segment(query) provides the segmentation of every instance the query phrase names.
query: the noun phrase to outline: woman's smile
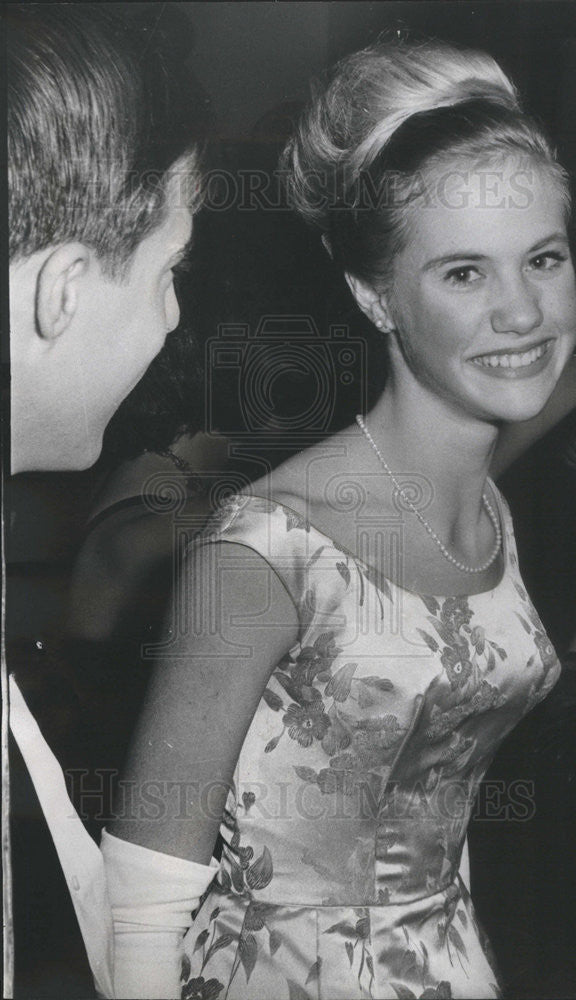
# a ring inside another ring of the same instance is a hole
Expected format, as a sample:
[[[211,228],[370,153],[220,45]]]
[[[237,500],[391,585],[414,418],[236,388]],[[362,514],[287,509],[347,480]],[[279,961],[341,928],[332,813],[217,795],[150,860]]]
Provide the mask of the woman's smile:
[[[387,301],[392,327],[390,360],[396,376],[420,395],[432,393],[439,403],[483,420],[508,422],[533,418],[545,405],[573,349],[576,329],[576,289],[565,224],[565,207],[561,191],[541,167],[532,166],[531,202],[524,207],[489,207],[473,202],[457,210],[439,204],[413,212],[409,240],[396,259],[392,286]],[[516,163],[510,159],[502,173],[503,192],[513,185]]]
[[[554,343],[553,339],[548,339],[530,347],[519,348],[515,350],[505,349],[479,355],[472,358],[471,362],[482,370],[483,374],[496,378],[509,379],[523,379],[530,378],[542,372],[550,360]]]

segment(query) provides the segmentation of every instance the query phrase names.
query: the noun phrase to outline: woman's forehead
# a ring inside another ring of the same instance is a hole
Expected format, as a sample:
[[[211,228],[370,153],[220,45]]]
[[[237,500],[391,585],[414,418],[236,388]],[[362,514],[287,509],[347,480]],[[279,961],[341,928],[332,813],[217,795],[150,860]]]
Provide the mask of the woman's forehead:
[[[467,255],[478,254],[487,255],[528,250],[535,243],[554,233],[566,231],[566,202],[564,189],[548,168],[532,162],[510,160],[490,164],[464,163],[449,164],[430,173],[422,190],[408,207],[406,250],[414,256],[437,248],[439,253],[467,250]]]
[[[552,165],[524,155],[512,153],[507,155],[503,153],[485,160],[448,158],[429,163],[419,175],[418,196],[426,207],[438,207],[456,211],[463,208],[476,208],[487,210],[494,208],[507,208],[524,210],[542,198],[543,189],[550,187],[550,181],[559,192],[564,192],[566,186],[561,182],[558,172]]]

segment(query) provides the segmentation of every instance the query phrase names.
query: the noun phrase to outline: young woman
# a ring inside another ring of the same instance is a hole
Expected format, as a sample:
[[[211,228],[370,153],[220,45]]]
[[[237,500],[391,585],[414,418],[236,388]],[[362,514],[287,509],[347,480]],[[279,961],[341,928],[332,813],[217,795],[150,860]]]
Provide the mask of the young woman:
[[[210,886],[185,940],[182,996],[215,1000],[287,998],[488,997],[499,995],[497,973],[458,868],[477,786],[502,738],[555,684],[560,665],[520,579],[509,511],[488,475],[501,424],[532,419],[544,408],[575,348],[576,290],[567,237],[567,180],[540,128],[523,113],[512,85],[491,57],[438,44],[383,43],[343,60],[310,106],[285,154],[296,209],[320,228],[326,249],[343,269],[356,302],[387,340],[390,374],[380,401],[345,430],[296,456],[220,509],[193,550],[184,580],[190,611],[157,670],[126,775],[133,797],[118,803],[118,818],[102,841],[117,932],[115,986],[117,996],[178,996],[182,937],[201,892]],[[209,863],[220,832],[222,860]]]

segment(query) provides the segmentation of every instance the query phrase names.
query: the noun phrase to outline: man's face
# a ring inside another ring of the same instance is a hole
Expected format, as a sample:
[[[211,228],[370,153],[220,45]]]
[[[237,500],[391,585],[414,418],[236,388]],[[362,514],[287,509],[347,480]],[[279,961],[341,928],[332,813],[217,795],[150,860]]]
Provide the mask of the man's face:
[[[192,222],[189,208],[181,202],[177,175],[168,183],[166,213],[163,223],[143,240],[134,253],[125,279],[120,282],[105,275],[97,258],[91,251],[70,284],[69,300],[74,302],[73,316],[63,332],[53,338],[39,337],[33,309],[34,273],[30,274],[31,259],[11,268],[12,382],[12,471],[89,468],[99,457],[105,427],[124,398],[133,389],[163,345],[167,334],[177,326],[180,313],[174,290],[172,269],[178,262],[190,238]]]

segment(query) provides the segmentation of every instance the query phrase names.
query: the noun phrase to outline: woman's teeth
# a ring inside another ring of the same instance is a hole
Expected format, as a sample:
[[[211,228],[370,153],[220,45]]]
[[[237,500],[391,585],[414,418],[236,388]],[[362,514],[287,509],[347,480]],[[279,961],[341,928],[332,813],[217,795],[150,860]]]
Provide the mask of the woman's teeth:
[[[548,348],[549,341],[523,353],[504,354],[484,355],[473,359],[474,363],[484,367],[493,367],[514,368],[525,367],[532,364],[542,356]]]

